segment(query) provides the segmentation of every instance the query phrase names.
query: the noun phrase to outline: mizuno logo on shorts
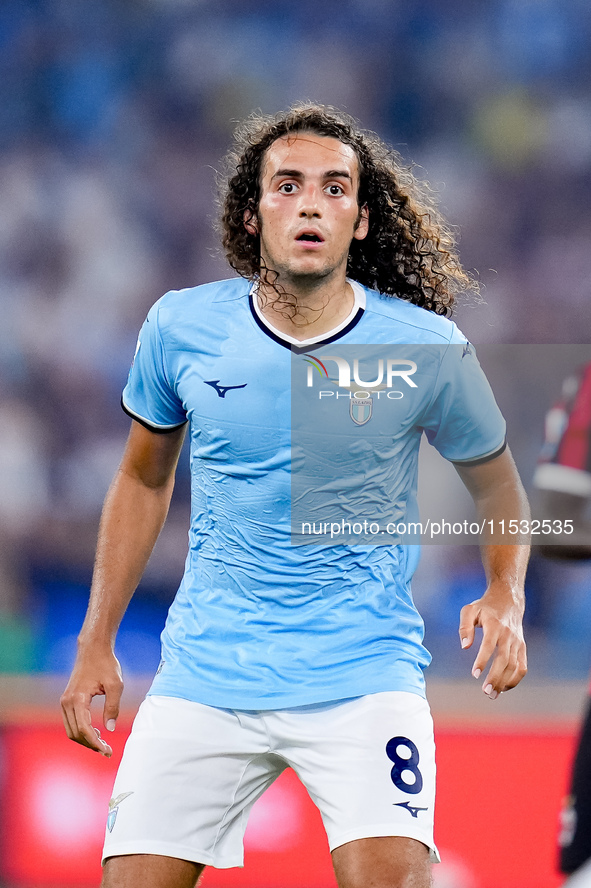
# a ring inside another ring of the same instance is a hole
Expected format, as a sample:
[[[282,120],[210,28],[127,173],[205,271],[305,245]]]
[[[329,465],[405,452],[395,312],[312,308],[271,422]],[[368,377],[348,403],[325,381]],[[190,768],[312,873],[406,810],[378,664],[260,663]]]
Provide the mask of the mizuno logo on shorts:
[[[422,811],[426,811],[429,809],[426,807],[415,807],[410,805],[408,801],[398,803],[393,803],[399,807],[404,808],[409,811],[409,812],[413,818],[418,818],[418,813]]]

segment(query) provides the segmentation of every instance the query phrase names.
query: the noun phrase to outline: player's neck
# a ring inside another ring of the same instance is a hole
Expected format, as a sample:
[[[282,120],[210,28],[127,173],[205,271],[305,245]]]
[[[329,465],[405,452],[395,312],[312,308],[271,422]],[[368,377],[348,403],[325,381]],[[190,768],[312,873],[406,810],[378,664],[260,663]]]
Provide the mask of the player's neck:
[[[280,283],[280,290],[287,294],[285,300],[278,301],[277,291],[261,282],[258,291],[258,303],[263,316],[277,330],[295,339],[307,340],[329,332],[339,326],[351,313],[355,300],[353,289],[344,277],[335,281],[320,281],[308,286],[293,282]],[[297,311],[292,317],[294,301],[297,306]]]

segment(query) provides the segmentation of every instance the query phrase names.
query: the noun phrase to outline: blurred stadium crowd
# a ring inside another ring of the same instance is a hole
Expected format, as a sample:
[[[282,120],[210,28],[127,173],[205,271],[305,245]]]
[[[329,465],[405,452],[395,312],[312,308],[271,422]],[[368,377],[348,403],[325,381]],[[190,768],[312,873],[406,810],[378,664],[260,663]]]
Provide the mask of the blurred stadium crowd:
[[[400,3],[389,0],[257,0],[4,0],[0,5],[0,192],[0,671],[67,671],[86,600],[98,514],[129,425],[118,405],[138,331],[148,307],[166,290],[228,276],[213,233],[215,172],[229,143],[234,123],[253,110],[273,111],[307,98],[343,107],[394,144],[440,191],[446,214],[460,227],[462,260],[481,275],[485,304],[460,308],[458,323],[475,342],[567,343],[590,342],[591,224],[591,8],[587,0],[458,0]],[[158,659],[157,629],[181,573],[186,539],[188,477],[182,470],[171,516],[120,641],[134,648],[135,669],[150,669]],[[444,597],[453,625],[471,568],[454,555]],[[591,614],[588,570],[574,575],[575,622]],[[563,632],[540,603],[534,590],[534,629]]]

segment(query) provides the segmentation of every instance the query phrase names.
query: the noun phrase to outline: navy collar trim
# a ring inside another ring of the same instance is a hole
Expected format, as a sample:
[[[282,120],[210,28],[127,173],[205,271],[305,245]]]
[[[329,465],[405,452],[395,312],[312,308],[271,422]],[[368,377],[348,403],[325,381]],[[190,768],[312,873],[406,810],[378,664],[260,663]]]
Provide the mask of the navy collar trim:
[[[249,303],[251,314],[257,325],[265,334],[278,344],[291,351],[296,354],[302,354],[306,352],[331,343],[339,339],[344,336],[357,326],[363,316],[365,309],[360,307],[352,319],[346,326],[324,339],[320,339],[316,342],[299,345],[294,344],[282,338],[269,328],[259,317],[253,302],[254,296],[252,292],[249,295]]]

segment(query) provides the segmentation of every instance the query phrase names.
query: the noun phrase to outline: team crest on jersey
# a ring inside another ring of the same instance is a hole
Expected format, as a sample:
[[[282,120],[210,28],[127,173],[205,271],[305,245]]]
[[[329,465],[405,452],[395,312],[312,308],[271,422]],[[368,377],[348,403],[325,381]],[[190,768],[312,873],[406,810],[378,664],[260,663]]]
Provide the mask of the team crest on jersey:
[[[134,793],[132,792],[126,792],[120,794],[109,801],[109,812],[107,820],[107,827],[110,833],[112,832],[115,824],[120,804],[128,797]]]
[[[370,397],[365,399],[353,398],[350,401],[349,410],[351,418],[355,424],[362,426],[371,420],[373,409],[373,399]]]

